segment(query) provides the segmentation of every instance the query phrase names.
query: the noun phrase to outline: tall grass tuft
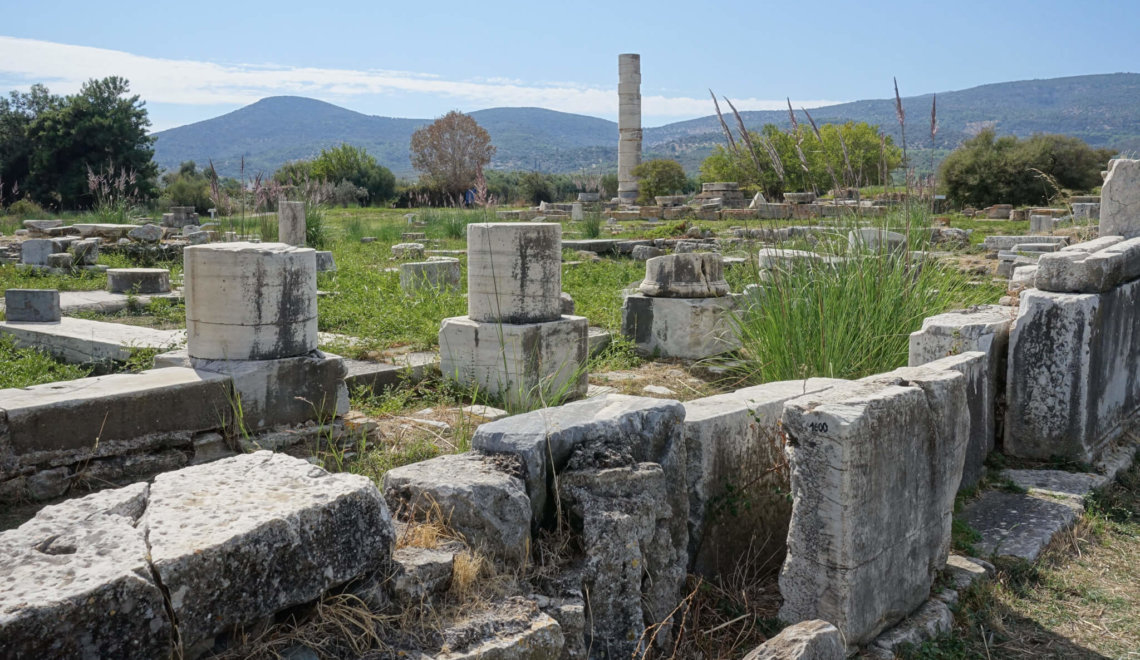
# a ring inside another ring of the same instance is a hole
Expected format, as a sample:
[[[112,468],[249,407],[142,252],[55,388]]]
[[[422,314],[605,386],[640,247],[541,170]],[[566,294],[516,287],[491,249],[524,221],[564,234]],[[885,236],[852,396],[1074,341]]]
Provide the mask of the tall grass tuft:
[[[923,318],[952,309],[996,301],[1001,287],[974,282],[958,270],[931,258],[916,261],[907,250],[892,253],[860,251],[829,263],[815,262],[755,273],[757,286],[748,289],[745,303],[734,324],[742,345],[734,371],[745,381],[757,383],[813,377],[857,378],[894,369],[907,363],[909,334],[920,328]]]
[[[580,231],[585,238],[592,239],[600,238],[603,224],[602,215],[595,213],[584,214],[582,221],[579,224]]]

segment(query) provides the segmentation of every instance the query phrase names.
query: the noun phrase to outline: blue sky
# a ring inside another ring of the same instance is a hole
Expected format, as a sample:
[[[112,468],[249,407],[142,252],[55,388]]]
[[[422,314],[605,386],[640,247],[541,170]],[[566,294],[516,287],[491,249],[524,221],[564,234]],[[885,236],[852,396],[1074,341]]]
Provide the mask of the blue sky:
[[[615,119],[618,53],[641,53],[644,124],[650,126],[711,114],[708,87],[732,99],[740,109],[779,108],[787,95],[799,106],[891,96],[891,76],[897,76],[903,95],[955,90],[993,82],[1139,70],[1140,2],[1135,0],[907,2],[719,2],[714,4],[631,0],[620,2],[478,2],[292,1],[92,2],[64,0],[0,0],[0,92],[42,82],[55,92],[72,92],[88,77],[125,75],[146,101],[156,130],[213,117],[269,95],[296,94],[323,99],[364,113],[400,117],[434,117],[453,109],[467,111],[496,106],[536,106]]]

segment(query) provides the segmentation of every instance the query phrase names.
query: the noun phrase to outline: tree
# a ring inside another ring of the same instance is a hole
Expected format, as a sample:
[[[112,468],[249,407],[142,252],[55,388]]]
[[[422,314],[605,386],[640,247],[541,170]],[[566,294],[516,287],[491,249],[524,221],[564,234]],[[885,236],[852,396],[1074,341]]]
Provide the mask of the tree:
[[[58,96],[53,96],[45,86],[38,84],[31,86],[29,93],[12,91],[8,98],[0,98],[0,201],[14,202],[19,195],[27,192],[29,183],[30,160],[34,149],[28,130],[33,120],[41,114],[62,103],[63,99]]]
[[[109,77],[99,80],[88,80],[78,93],[50,103],[30,121],[27,127],[27,135],[32,147],[29,160],[28,185],[30,194],[42,203],[69,209],[89,205],[95,201],[87,179],[88,171],[105,169],[133,174],[136,196],[145,199],[154,196],[157,166],[153,161],[153,138],[146,133],[150,124],[145,105],[138,95],[129,96],[129,83],[123,78]]]
[[[685,172],[679,163],[670,159],[653,159],[641,163],[633,169],[632,174],[639,179],[639,197],[638,202],[642,204],[652,204],[656,196],[667,195],[684,189],[687,182]]]
[[[555,196],[552,184],[552,176],[534,171],[529,171],[520,175],[518,181],[519,194],[526,203],[536,205],[542,202],[552,202]]]
[[[1046,204],[1062,190],[1088,190],[1101,183],[1100,172],[1115,152],[1109,149],[1094,149],[1079,139],[1067,136],[1039,134],[1022,141],[1014,136],[997,136],[991,127],[965,142],[943,159],[938,176],[945,186],[950,200],[957,205],[985,206],[996,203],[1023,205]]]
[[[362,148],[355,147],[343,142],[340,146],[330,149],[322,149],[318,157],[312,162],[311,171],[313,177],[338,184],[346,181],[357,187],[365,189],[369,200],[373,202],[383,202],[393,197],[395,190],[395,177],[389,169],[378,164],[375,158]]]
[[[460,199],[465,191],[472,187],[480,170],[489,164],[495,152],[488,133],[469,116],[453,110],[431,124],[416,130],[411,139],[411,155],[412,165],[428,183],[439,188],[452,199]]]
[[[198,213],[206,213],[212,205],[212,201],[210,197],[210,180],[205,171],[199,170],[194,160],[181,163],[178,171],[170,171],[163,174],[161,181],[163,187],[161,196],[173,206],[193,206]]]

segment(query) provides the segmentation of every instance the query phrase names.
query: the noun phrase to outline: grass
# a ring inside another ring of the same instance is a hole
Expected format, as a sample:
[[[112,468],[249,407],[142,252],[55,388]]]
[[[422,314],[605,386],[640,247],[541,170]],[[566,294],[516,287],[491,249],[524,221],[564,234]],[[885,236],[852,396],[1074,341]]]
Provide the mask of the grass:
[[[1140,648],[1140,570],[1140,481],[1140,464],[1135,464],[1113,484],[1094,494],[1087,503],[1087,514],[1073,530],[1056,538],[1035,566],[1020,562],[998,563],[999,572],[994,580],[978,583],[961,595],[953,633],[904,652],[903,657],[918,660],[984,658],[1082,659],[1133,658]]]
[[[21,388],[46,383],[79,379],[89,375],[90,370],[82,366],[63,363],[40,351],[26,348],[18,348],[12,340],[6,337],[0,337],[0,388]]]

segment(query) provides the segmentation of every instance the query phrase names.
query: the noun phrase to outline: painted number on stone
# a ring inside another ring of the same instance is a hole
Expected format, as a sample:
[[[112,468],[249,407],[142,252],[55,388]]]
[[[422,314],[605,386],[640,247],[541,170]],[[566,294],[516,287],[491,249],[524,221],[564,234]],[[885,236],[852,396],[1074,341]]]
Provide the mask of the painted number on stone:
[[[811,432],[816,433],[828,433],[828,424],[824,422],[813,422],[808,425]]]

